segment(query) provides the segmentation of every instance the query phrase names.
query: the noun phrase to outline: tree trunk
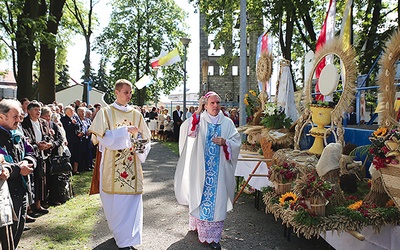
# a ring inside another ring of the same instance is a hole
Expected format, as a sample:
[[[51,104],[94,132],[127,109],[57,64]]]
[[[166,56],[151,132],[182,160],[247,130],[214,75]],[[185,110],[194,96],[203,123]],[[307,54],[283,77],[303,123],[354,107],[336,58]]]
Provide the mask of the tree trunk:
[[[52,0],[50,3],[50,16],[53,16],[55,18],[48,18],[46,32],[48,36],[48,40],[42,40],[40,47],[40,66],[39,87],[39,91],[40,101],[46,104],[51,103],[55,101],[55,82],[56,72],[55,68],[56,54],[55,50],[56,42],[56,36],[58,29],[59,22],[62,16],[62,10],[66,0]]]
[[[380,16],[380,12],[382,8],[382,5],[381,0],[377,0],[369,2],[373,8],[372,15],[371,24],[368,30],[368,34],[366,37],[365,56],[364,54],[365,62],[362,73],[364,73],[368,72],[371,68],[377,56],[376,49],[377,31],[379,23]],[[369,85],[368,83],[367,86]]]
[[[20,101],[23,98],[27,98],[32,99],[32,64],[34,60],[36,54],[36,50],[34,46],[34,31],[32,27],[26,23],[26,19],[36,19],[38,16],[38,12],[39,4],[37,1],[25,0],[23,10],[17,21],[16,43],[17,55],[17,68],[18,74],[16,75],[17,87],[17,97]]]
[[[285,32],[286,32],[284,37],[284,32],[282,26],[280,28],[279,39],[283,56],[283,57],[291,62],[291,54],[292,46],[291,48],[292,42],[294,25],[295,13],[294,11],[291,13],[287,13],[286,22]],[[298,90],[296,85],[294,80],[293,83],[294,91]],[[292,68],[290,64],[291,71],[293,73]],[[293,76],[292,74],[292,78],[294,79]]]
[[[82,100],[85,102],[87,102],[89,105],[90,100],[88,88],[88,86],[90,78],[90,70],[91,66],[90,59],[90,55],[91,51],[90,46],[91,45],[90,40],[90,36],[91,32],[89,32],[88,35],[85,36],[86,48],[86,52],[85,57],[83,62],[84,66],[84,84]]]

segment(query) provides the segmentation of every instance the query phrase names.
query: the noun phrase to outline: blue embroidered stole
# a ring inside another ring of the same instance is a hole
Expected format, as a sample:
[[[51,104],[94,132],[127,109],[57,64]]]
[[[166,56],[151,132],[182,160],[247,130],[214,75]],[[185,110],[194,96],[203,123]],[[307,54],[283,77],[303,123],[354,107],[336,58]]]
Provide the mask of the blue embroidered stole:
[[[207,131],[205,149],[205,179],[201,202],[200,205],[200,220],[213,221],[215,212],[218,179],[220,156],[220,146],[212,142],[212,138],[221,136],[221,128],[220,124],[208,124]]]

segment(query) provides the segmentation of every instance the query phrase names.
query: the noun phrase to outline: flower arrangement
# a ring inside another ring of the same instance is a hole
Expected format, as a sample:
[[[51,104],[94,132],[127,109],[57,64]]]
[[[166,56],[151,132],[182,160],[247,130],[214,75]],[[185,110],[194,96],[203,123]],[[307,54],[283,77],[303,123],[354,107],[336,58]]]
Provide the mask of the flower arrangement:
[[[381,168],[385,168],[387,164],[399,164],[399,161],[395,157],[400,154],[400,130],[397,128],[390,130],[387,128],[381,127],[374,131],[372,135],[369,139],[371,142],[369,149],[369,153],[373,158],[373,164],[378,171]]]
[[[361,187],[357,196],[353,195],[346,196],[346,202],[342,205],[327,208],[327,213],[323,216],[319,216],[311,211],[308,203],[296,189],[292,192],[297,195],[297,201],[292,203],[290,198],[287,195],[283,206],[281,203],[283,196],[276,193],[273,187],[266,187],[262,189],[263,194],[263,200],[266,206],[265,211],[274,215],[275,219],[280,218],[285,225],[291,226],[296,233],[303,236],[307,239],[314,237],[320,237],[320,235],[325,233],[329,230],[332,231],[343,232],[351,230],[360,231],[367,226],[371,226],[377,233],[386,225],[392,225],[396,226],[400,224],[400,211],[397,207],[393,207],[393,202],[389,202],[385,207],[378,207],[374,204],[361,201],[368,192],[367,183],[364,181],[359,181],[357,186]]]
[[[302,197],[311,201],[311,203],[324,203],[334,192],[332,184],[328,181],[322,180],[318,175],[315,170],[314,170],[309,173],[303,175],[300,179],[296,180],[296,184],[294,188],[296,192],[302,196]]]
[[[274,182],[283,183],[283,184],[291,182],[297,177],[298,171],[295,167],[295,164],[293,163],[290,164],[286,162],[283,162],[282,165],[275,164],[271,166],[267,176],[268,177],[270,181]]]
[[[259,105],[259,102],[257,98],[257,92],[254,90],[249,90],[249,93],[246,93],[244,99],[244,103],[246,106],[246,113],[248,121],[247,122],[251,121],[253,118],[253,116],[257,109]]]
[[[296,203],[298,199],[297,195],[292,192],[286,192],[285,194],[281,195],[281,197],[279,199],[279,203],[281,206],[285,206],[289,205],[294,204]]]
[[[280,107],[276,107],[278,106],[274,103],[266,103],[265,109],[263,113],[264,113],[264,116],[260,122],[260,124],[267,128],[277,129],[284,128],[289,128],[293,122],[291,118],[287,117],[286,116],[283,109]]]

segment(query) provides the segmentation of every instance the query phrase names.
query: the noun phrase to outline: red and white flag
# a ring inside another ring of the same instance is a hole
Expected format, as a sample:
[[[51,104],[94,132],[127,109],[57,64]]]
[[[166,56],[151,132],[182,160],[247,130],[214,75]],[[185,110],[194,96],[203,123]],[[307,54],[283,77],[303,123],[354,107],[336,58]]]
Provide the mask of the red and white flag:
[[[316,44],[316,52],[318,52],[323,46],[327,41],[331,40],[334,36],[334,29],[336,10],[336,0],[330,0],[326,17],[322,27],[321,32]],[[318,65],[316,69],[316,75],[317,81],[315,91],[317,93],[320,93],[318,80],[319,79],[322,69],[324,68],[327,63],[326,59],[328,59],[328,63],[332,63],[333,62],[333,58],[331,57],[329,58],[323,58]],[[322,101],[324,100],[324,96],[320,94],[317,94],[315,98],[316,100],[320,100]]]

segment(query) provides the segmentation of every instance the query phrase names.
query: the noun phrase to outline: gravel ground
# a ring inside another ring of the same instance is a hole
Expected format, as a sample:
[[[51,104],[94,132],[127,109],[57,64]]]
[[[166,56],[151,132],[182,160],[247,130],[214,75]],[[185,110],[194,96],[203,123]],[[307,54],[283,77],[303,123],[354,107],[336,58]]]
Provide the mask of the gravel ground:
[[[166,147],[159,143],[154,143],[146,162],[143,166],[144,174],[144,186],[145,192],[143,196],[144,204],[144,217],[143,244],[137,247],[141,250],[148,249],[162,250],[185,249],[198,250],[211,248],[207,245],[198,242],[196,233],[188,231],[188,212],[187,207],[178,205],[174,197],[173,184],[174,173],[178,157]],[[222,249],[271,249],[282,250],[305,249],[334,249],[321,238],[308,240],[298,237],[292,233],[289,242],[283,235],[283,227],[280,221],[276,221],[271,214],[265,214],[262,202],[260,202],[260,209],[256,209],[254,196],[243,194],[239,199],[225,221],[225,227],[221,241]],[[91,241],[91,248],[98,250],[109,250],[118,249],[109,230],[102,210],[100,210],[98,223],[94,229],[94,235]]]

